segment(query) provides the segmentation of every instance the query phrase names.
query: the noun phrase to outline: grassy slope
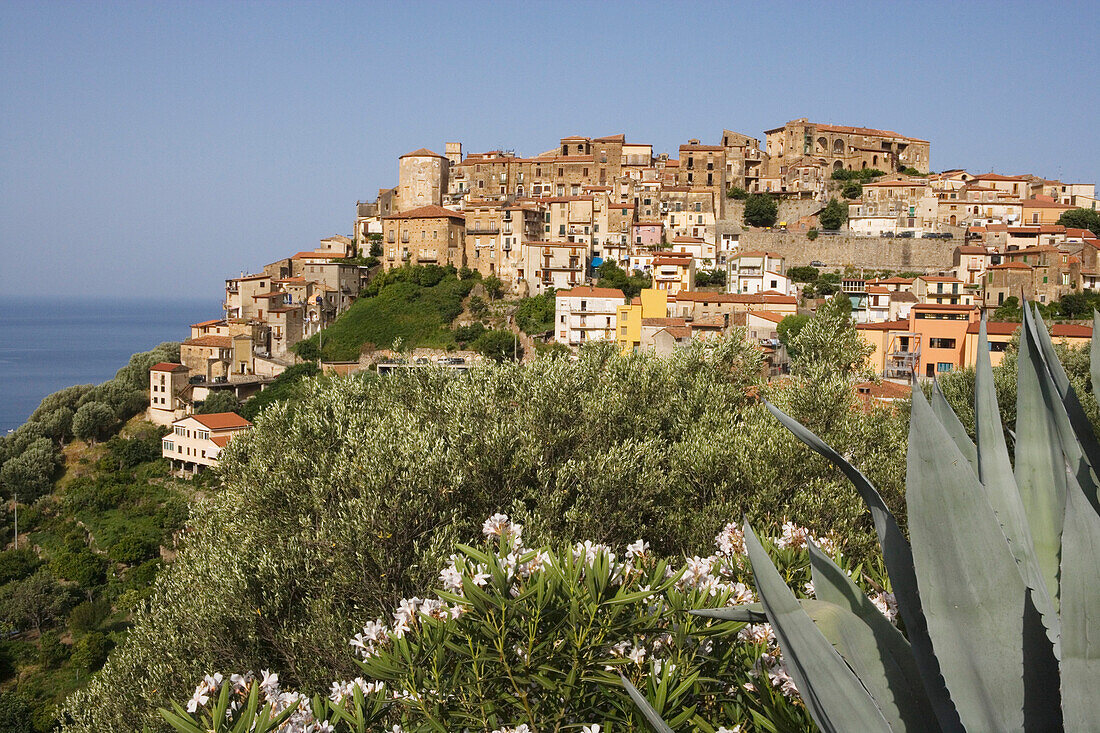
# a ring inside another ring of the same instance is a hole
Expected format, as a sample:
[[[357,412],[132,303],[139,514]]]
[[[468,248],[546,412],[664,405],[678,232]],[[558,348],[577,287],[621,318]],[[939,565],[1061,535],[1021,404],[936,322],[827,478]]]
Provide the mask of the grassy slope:
[[[390,348],[397,337],[402,339],[406,347],[427,347],[444,348],[455,343],[449,323],[461,310],[461,303],[469,285],[449,277],[433,287],[425,287],[409,282],[396,282],[384,286],[377,296],[360,298],[331,326],[324,331],[323,354],[325,360],[357,360],[363,343],[371,343],[380,348]]]

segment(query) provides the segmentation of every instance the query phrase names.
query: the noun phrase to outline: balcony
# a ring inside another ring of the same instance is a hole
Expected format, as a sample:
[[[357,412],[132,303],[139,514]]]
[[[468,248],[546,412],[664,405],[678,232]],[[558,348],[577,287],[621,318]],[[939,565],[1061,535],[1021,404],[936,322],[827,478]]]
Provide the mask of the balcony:
[[[466,231],[467,236],[474,235],[494,235],[500,233],[500,227],[495,224],[490,225],[481,225],[474,227],[468,227]]]

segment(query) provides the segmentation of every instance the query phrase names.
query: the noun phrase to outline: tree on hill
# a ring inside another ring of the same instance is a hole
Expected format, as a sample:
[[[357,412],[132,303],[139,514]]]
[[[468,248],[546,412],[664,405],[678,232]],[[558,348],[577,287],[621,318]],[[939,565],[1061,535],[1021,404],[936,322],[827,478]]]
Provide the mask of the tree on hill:
[[[846,293],[839,292],[820,306],[815,314],[808,320],[791,340],[793,371],[804,374],[818,372],[850,376],[864,368],[873,348],[859,336],[851,317],[851,301]]]
[[[597,269],[597,287],[617,289],[621,290],[626,298],[632,298],[638,295],[642,289],[650,287],[651,279],[641,274],[629,275],[614,262],[609,260],[601,264]]]
[[[83,404],[76,412],[73,418],[72,431],[77,438],[94,443],[101,438],[107,436],[117,423],[116,413],[106,403],[93,401]]]
[[[56,446],[49,438],[39,438],[30,444],[17,456],[6,461],[0,469],[0,485],[5,496],[18,495],[21,501],[28,503],[49,492],[54,477],[60,464],[60,455]]]
[[[1068,210],[1062,213],[1056,223],[1071,228],[1087,229],[1098,236],[1100,236],[1100,212],[1090,209],[1079,208]]]
[[[556,302],[553,288],[542,294],[522,299],[517,306],[514,316],[516,323],[523,332],[529,335],[533,335],[545,333],[553,328]]]
[[[196,410],[195,412],[199,414],[206,414],[226,412],[237,412],[239,409],[239,401],[231,390],[217,390],[208,395],[208,396]]]
[[[836,199],[832,198],[818,216],[819,221],[824,229],[828,231],[837,231],[842,227],[847,219],[847,211],[845,206]]]
[[[793,266],[788,269],[787,274],[790,279],[795,282],[812,283],[817,279],[820,273],[816,267],[808,266]]]
[[[862,193],[862,184],[856,180],[850,180],[843,185],[842,193],[843,197],[849,199],[856,199],[860,197]]]
[[[504,289],[502,281],[493,274],[483,280],[482,284],[491,301],[497,300],[503,295]]]
[[[778,207],[775,201],[771,196],[764,194],[753,194],[746,200],[743,217],[745,225],[756,227],[770,227],[774,225],[778,216]]]
[[[479,336],[474,344],[475,348],[484,356],[497,362],[502,362],[515,359],[520,360],[523,355],[523,349],[519,346],[518,337],[510,331],[496,330],[489,330]]]
[[[776,327],[778,340],[787,348],[789,356],[793,354],[793,342],[799,333],[810,319],[810,315],[806,314],[794,314],[784,317]]]

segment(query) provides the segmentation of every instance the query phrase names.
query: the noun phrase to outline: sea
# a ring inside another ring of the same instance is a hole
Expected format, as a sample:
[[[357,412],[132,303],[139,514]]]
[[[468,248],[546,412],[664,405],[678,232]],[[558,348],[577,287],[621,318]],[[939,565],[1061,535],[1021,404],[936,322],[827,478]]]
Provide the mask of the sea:
[[[46,395],[65,387],[77,384],[95,384],[111,379],[118,369],[127,364],[132,354],[150,349],[165,341],[181,341],[189,337],[189,324],[220,316],[218,300],[93,298],[49,300],[0,298],[0,435],[22,424]]]

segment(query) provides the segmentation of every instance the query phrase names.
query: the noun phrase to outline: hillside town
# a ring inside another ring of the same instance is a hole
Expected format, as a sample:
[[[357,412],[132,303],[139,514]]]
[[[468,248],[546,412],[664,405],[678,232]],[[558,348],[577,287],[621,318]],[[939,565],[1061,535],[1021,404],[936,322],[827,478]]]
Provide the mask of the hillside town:
[[[1065,211],[1100,209],[1094,184],[1051,180],[1040,175],[930,171],[930,142],[888,130],[815,123],[802,118],[765,132],[762,139],[724,129],[713,145],[691,138],[672,155],[619,134],[602,137],[564,136],[552,149],[527,158],[511,150],[464,152],[460,142],[445,142],[442,154],[423,147],[398,158],[396,184],[356,204],[352,235],[329,236],[313,249],[292,253],[253,272],[226,279],[222,316],[192,325],[178,364],[159,364],[152,380],[167,380],[169,391],[152,391],[148,415],[154,422],[205,435],[207,429],[187,423],[196,406],[217,391],[230,391],[240,400],[255,394],[300,359],[292,347],[335,323],[375,275],[406,266],[447,266],[499,282],[505,300],[554,294],[554,327],[539,338],[572,349],[593,341],[613,342],[623,350],[652,350],[659,354],[738,329],[762,350],[770,377],[783,376],[788,360],[778,332],[786,317],[813,311],[823,298],[838,291],[848,295],[859,334],[874,348],[869,366],[880,378],[905,383],[913,372],[922,379],[974,365],[980,316],[1024,300],[1052,304],[1068,294],[1100,290],[1100,238],[1091,230],[1058,223]],[[634,298],[600,282],[600,269],[611,265],[648,283]],[[995,364],[1019,324],[993,321],[988,330]],[[1054,338],[1075,345],[1091,337],[1091,326],[1062,323],[1054,325]],[[461,368],[478,355],[425,352],[417,361]],[[343,374],[365,368],[394,369],[364,355],[358,362],[322,365]],[[179,466],[191,472],[209,463],[204,454]],[[178,462],[180,445],[166,439],[165,450]]]

